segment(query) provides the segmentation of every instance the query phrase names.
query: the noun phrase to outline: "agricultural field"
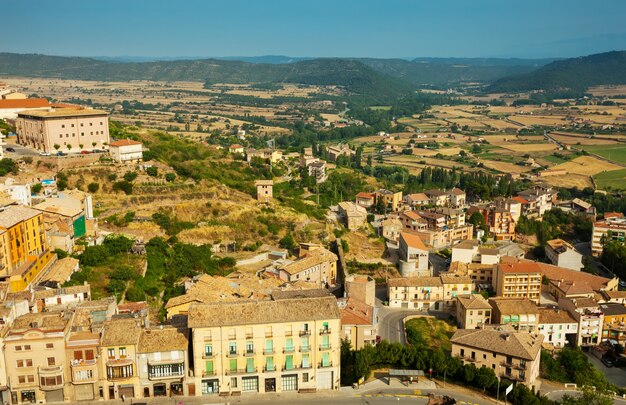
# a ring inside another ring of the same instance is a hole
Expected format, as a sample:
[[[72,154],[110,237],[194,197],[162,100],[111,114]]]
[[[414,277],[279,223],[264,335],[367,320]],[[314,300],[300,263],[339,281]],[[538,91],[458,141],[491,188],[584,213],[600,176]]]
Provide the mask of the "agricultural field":
[[[596,184],[599,189],[608,190],[608,189],[615,190],[626,190],[626,168],[624,169],[603,172],[598,174],[594,176],[594,180]]]
[[[615,144],[611,145],[586,145],[581,148],[587,151],[593,153],[615,162],[626,164],[626,144]]]
[[[569,161],[550,168],[553,170],[564,170],[569,174],[577,174],[591,176],[604,172],[621,169],[622,167],[591,156],[581,156]]]
[[[597,97],[606,97],[621,96],[626,95],[626,85],[602,85],[600,86],[595,86],[588,89],[588,92]]]
[[[581,190],[588,187],[593,188],[593,183],[590,176],[583,175],[577,174],[566,174],[568,175],[563,175],[543,177],[540,179],[544,182],[555,187],[575,188],[575,187]]]

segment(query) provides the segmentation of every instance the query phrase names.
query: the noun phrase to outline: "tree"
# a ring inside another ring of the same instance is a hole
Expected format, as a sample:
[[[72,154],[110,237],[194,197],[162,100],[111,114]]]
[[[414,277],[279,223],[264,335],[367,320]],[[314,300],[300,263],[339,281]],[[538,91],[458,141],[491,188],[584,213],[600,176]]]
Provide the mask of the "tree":
[[[96,193],[99,189],[99,183],[93,182],[88,184],[88,191],[91,193]]]
[[[134,302],[138,302],[145,301],[146,297],[146,294],[136,283],[127,289],[126,294],[126,300],[129,301]]]
[[[59,144],[55,144],[53,145],[54,149],[58,151],[59,150],[61,146]]]
[[[291,252],[295,250],[298,246],[298,245],[294,239],[290,232],[288,232],[279,242],[279,247],[289,250]]]
[[[483,365],[483,366],[478,369],[476,376],[476,383],[483,388],[483,392],[497,384],[498,380],[493,369],[492,368],[488,368]]]
[[[134,181],[138,176],[138,173],[133,171],[129,171],[125,173],[123,177],[125,181],[130,182]]]
[[[95,141],[92,142],[92,146],[94,149],[97,145],[97,142]]]
[[[84,144],[80,143],[79,146],[80,149],[82,150],[84,148]]]
[[[568,395],[564,395],[562,399],[562,404],[575,405],[610,405],[614,403],[614,402],[611,396],[602,392],[596,390],[596,391],[587,388],[583,390],[583,394],[578,397],[573,397]]]
[[[41,191],[43,187],[41,183],[35,183],[31,188],[32,193],[37,194],[39,194]]]
[[[176,175],[173,173],[167,173],[165,176],[165,180],[168,182],[172,182],[176,179]]]
[[[124,181],[115,182],[113,185],[113,190],[116,191],[122,191],[127,195],[128,195],[132,194],[133,188],[133,184],[129,182],[124,180]]]
[[[72,145],[68,143],[66,146],[69,152],[70,150],[71,152],[72,146]]]
[[[149,176],[153,177],[157,177],[158,175],[158,168],[153,166],[146,168],[146,172]]]

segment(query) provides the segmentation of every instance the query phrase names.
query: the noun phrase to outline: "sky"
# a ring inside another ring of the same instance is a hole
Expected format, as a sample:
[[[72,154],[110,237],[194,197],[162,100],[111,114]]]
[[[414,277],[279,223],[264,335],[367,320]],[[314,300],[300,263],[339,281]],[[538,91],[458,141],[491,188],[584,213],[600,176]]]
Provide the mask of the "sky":
[[[578,56],[612,50],[626,50],[626,0],[616,0],[315,0],[53,0],[2,0],[0,46],[1,52],[40,53],[49,55],[183,57],[284,55],[318,57],[514,57],[533,58]]]

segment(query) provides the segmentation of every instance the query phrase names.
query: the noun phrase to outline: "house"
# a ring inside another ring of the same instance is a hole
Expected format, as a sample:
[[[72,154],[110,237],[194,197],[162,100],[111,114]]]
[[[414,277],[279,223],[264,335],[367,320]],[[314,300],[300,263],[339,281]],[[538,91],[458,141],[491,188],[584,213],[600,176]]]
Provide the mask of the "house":
[[[107,380],[101,383],[105,400],[138,398],[142,397],[141,384],[137,362],[137,347],[142,331],[141,320],[133,318],[121,318],[105,321],[101,343],[101,359],[98,363],[100,368],[98,374]]]
[[[464,207],[466,204],[466,192],[456,187],[452,189],[448,193],[450,204],[453,207]]]
[[[423,276],[427,276],[431,274],[428,259],[429,252],[419,236],[405,232],[400,233],[399,246],[399,258],[400,272],[403,277]]]
[[[359,350],[363,348],[367,345],[375,346],[378,327],[378,320],[377,308],[354,298],[343,298],[338,300],[341,319],[341,340],[347,340],[350,344],[351,349],[355,350]]]
[[[537,305],[532,301],[527,298],[513,298],[495,297],[489,299],[489,303],[493,309],[491,320],[493,324],[506,325],[511,325],[516,331],[523,332],[528,332],[532,333],[537,331],[539,322],[538,318],[539,314]]]
[[[449,202],[449,194],[444,191],[436,189],[432,189],[424,192],[424,193],[429,199],[429,204],[436,206],[446,206]]]
[[[434,212],[437,214],[443,215],[444,219],[445,227],[450,228],[461,227],[465,225],[466,218],[465,213],[462,209],[447,207],[437,207]]]
[[[387,240],[390,241],[398,242],[401,233],[403,229],[402,223],[399,218],[391,217],[384,219],[381,223],[381,236]]]
[[[326,166],[326,162],[317,159],[313,162],[306,166],[308,170],[308,175],[315,178],[318,184],[323,182],[327,179]]]
[[[405,211],[399,213],[398,218],[402,225],[402,229],[405,231],[410,232],[425,231],[428,227],[428,222],[423,218],[420,215],[417,211]]]
[[[480,244],[478,240],[471,239],[462,241],[452,247],[452,251],[451,262],[460,262],[466,264],[472,263],[489,264],[496,264],[500,263],[500,258],[506,256],[518,258],[523,258],[526,252],[516,244],[509,242],[503,242],[488,244]]]
[[[408,206],[415,208],[420,208],[424,206],[429,204],[430,200],[428,196],[426,194],[422,193],[415,193],[413,194],[409,194],[405,197],[405,201]]]
[[[380,189],[373,193],[375,198],[375,202],[381,201],[384,207],[389,209],[392,211],[397,211],[402,200],[402,192],[395,192],[388,190],[384,189]]]
[[[143,159],[143,143],[129,139],[123,139],[121,140],[114,141],[109,144],[109,154],[114,161],[121,163],[130,163],[141,162]]]
[[[269,201],[273,199],[273,180],[256,180],[255,182],[257,201],[265,203],[269,203]]]
[[[584,267],[582,260],[582,255],[569,243],[561,239],[548,240],[545,247],[545,254],[549,261],[554,265],[579,271]]]
[[[523,203],[525,210],[524,215],[531,216],[537,216],[541,217],[547,211],[551,210],[557,197],[557,192],[548,187],[539,185],[530,189],[519,192],[518,195],[520,197],[528,203],[525,207]]]
[[[16,121],[17,141],[21,145],[33,148],[45,153],[56,153],[57,149],[69,151],[73,150],[79,152],[83,150],[106,149],[110,141],[108,118],[108,112],[99,110],[62,108],[51,111],[26,111],[18,113]]]
[[[68,256],[53,263],[47,273],[43,275],[39,284],[50,288],[59,288],[64,283],[70,280],[72,274],[79,270],[79,260]]]
[[[576,320],[578,324],[578,332],[575,343],[579,346],[597,346],[602,340],[602,334],[604,318],[604,314],[601,310],[600,306],[594,298],[560,298],[557,305],[562,309],[568,311]]]
[[[578,323],[574,317],[567,311],[559,308],[551,308],[539,307],[539,318],[538,333],[544,336],[544,345],[553,348],[562,348],[571,343],[575,343],[578,332]]]
[[[347,145],[339,143],[341,144],[335,145],[327,146],[328,160],[335,163],[340,156],[344,156],[350,159],[357,153]]]
[[[601,298],[599,301],[601,303],[619,303],[626,306],[626,291],[617,291],[619,290],[608,291],[604,290],[600,292]]]
[[[189,336],[189,329],[185,327],[165,326],[142,329],[137,347],[137,367],[142,389],[141,397],[145,398],[154,397],[168,397],[188,395],[187,379],[189,368],[188,358]]]
[[[228,147],[228,152],[231,153],[239,153],[243,154],[244,152],[244,146],[243,146],[239,144],[233,144]]]
[[[31,185],[30,183],[22,184],[16,184],[14,178],[9,177],[5,179],[4,183],[0,184],[0,192],[7,193],[10,199],[23,205],[28,207],[32,205],[32,198]]]
[[[388,289],[389,307],[394,308],[402,308],[413,309],[421,311],[453,311],[458,296],[470,294],[474,292],[474,285],[472,281],[469,277],[450,274],[444,274],[437,277],[408,277],[390,278],[387,283]]]
[[[471,294],[467,295],[461,295],[457,296],[456,311],[456,318],[459,329],[472,329],[482,327],[483,325],[491,323],[491,314],[492,308],[488,301],[480,294]]]
[[[612,213],[605,213],[603,220],[594,222],[591,243],[591,251],[594,256],[600,256],[604,247],[602,243],[604,237],[609,237],[615,241],[619,241],[623,243],[626,239],[626,219],[622,213],[616,213],[613,215],[609,215]]]
[[[302,281],[306,281],[315,283],[319,286],[324,287],[328,285],[334,285],[336,281],[337,267],[337,255],[324,248],[320,248],[311,251],[295,261],[279,267],[278,272],[279,278],[287,282]]]
[[[615,277],[611,279],[587,273],[542,263],[538,264],[543,276],[548,282],[547,291],[557,299],[562,298],[581,298],[585,297],[592,298],[601,293],[611,291],[617,291],[619,279]]]
[[[375,290],[376,286],[375,281],[372,277],[365,275],[351,274],[346,277],[344,283],[345,291],[347,298],[353,298],[371,306],[376,306]]]
[[[86,235],[87,230],[85,210],[84,205],[78,200],[71,198],[63,198],[54,197],[47,198],[42,202],[33,206],[33,209],[43,213],[44,227],[50,241],[51,248],[64,250],[73,254],[75,240]]]
[[[255,158],[263,159],[264,160],[269,160],[273,164],[277,163],[283,158],[282,151],[273,149],[265,149],[257,150],[253,148],[249,148],[245,150],[246,156],[246,161],[251,162]]]
[[[65,397],[64,388],[66,381],[65,370],[68,366],[65,353],[65,337],[69,331],[71,315],[63,312],[47,312],[43,313],[29,313],[16,318],[12,326],[4,337],[4,352],[7,377],[13,399],[18,403],[63,402]]]
[[[33,300],[37,308],[37,312],[42,312],[48,310],[54,309],[55,306],[74,306],[78,303],[85,301],[89,301],[91,298],[91,292],[89,284],[85,283],[86,284],[52,289],[38,289],[33,292]]]
[[[538,304],[540,303],[542,283],[542,271],[538,263],[526,261],[522,262],[502,263],[495,266],[495,273],[493,277],[494,288],[498,297],[517,298],[527,298]]]
[[[505,332],[492,329],[458,329],[450,340],[452,347],[451,356],[461,359],[464,364],[473,364],[478,368],[484,366],[494,370],[497,377],[519,382],[531,387],[539,376],[541,345],[545,336],[526,333]]]
[[[363,192],[359,192],[356,196],[356,203],[361,206],[367,208],[368,208],[372,207],[375,203],[375,194],[373,193]]]
[[[366,223],[367,219],[367,212],[365,208],[355,203],[351,202],[340,202],[338,206],[340,218],[344,221],[344,225],[350,230],[354,230],[360,228]]]
[[[491,290],[493,283],[493,274],[495,265],[489,264],[453,262],[450,263],[449,272],[451,273],[468,276],[475,284],[479,290]]]
[[[600,305],[600,309],[604,316],[602,331],[602,341],[609,340],[617,341],[621,345],[626,344],[626,308],[623,304],[615,303],[605,303]]]
[[[189,377],[194,383],[196,396],[215,394],[230,396],[248,392],[301,392],[339,389],[340,367],[340,313],[335,297],[331,296],[211,304],[195,304],[190,307],[188,325],[191,330],[193,353],[193,377]]]

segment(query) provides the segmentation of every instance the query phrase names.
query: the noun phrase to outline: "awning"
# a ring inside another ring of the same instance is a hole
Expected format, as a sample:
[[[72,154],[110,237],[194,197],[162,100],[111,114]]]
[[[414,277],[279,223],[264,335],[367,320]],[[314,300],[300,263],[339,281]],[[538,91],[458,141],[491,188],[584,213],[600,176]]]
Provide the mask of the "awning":
[[[394,376],[397,377],[418,377],[423,376],[425,375],[423,370],[416,370],[394,369],[389,369],[389,373],[388,371],[390,377]]]

